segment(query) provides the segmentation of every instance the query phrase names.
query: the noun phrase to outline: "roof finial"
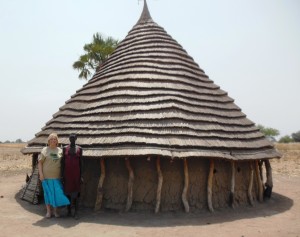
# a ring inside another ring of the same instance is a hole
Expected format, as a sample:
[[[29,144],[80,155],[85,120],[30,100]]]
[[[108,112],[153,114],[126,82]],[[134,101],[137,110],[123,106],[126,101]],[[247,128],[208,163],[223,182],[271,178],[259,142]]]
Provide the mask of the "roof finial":
[[[151,20],[152,22],[152,19],[148,9],[147,2],[148,1],[144,0],[144,5],[142,13],[139,20],[138,20],[137,24],[142,23],[140,22],[145,22]]]

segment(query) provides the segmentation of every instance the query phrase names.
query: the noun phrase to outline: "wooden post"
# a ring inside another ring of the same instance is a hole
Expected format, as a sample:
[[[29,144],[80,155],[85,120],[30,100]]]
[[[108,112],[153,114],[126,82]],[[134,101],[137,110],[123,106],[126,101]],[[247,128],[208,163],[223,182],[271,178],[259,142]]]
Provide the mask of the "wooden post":
[[[270,163],[270,162],[268,159],[264,161],[266,170],[266,181],[265,186],[266,188],[264,192],[264,197],[266,198],[270,198],[272,193],[273,184],[272,175],[272,169]]]
[[[105,163],[103,158],[101,159],[100,160],[100,164],[101,172],[98,184],[97,192],[97,196],[95,204],[94,211],[99,211],[101,208],[103,197],[103,185],[105,177]]]
[[[263,176],[264,178],[263,171],[263,167],[262,169],[263,161],[259,161],[258,163],[259,167],[260,177],[263,185],[263,181],[264,179]]]
[[[235,162],[233,161],[231,161],[231,182],[230,195],[229,199],[230,205],[233,209],[234,207],[234,198],[235,182]]]
[[[248,197],[250,205],[252,206],[254,205],[253,200],[252,192],[253,184],[253,178],[254,174],[253,163],[252,161],[249,162],[250,170],[249,184],[248,189]]]
[[[258,188],[258,198],[261,203],[263,200],[263,186],[262,181],[260,175],[258,160],[255,160],[255,166],[256,176]]]
[[[187,197],[188,188],[189,184],[189,177],[188,170],[188,166],[186,158],[185,157],[183,161],[184,167],[184,186],[182,196],[182,200],[184,205],[185,211],[186,212],[188,213],[189,211],[189,205]]]
[[[158,177],[158,182],[156,198],[156,202],[155,213],[158,213],[160,208],[161,198],[161,192],[163,180],[163,177],[160,164],[160,157],[157,157],[156,162],[156,166]]]
[[[134,174],[129,160],[130,159],[126,158],[125,161],[126,166],[128,170],[129,175],[128,186],[128,191],[127,202],[125,211],[128,212],[130,209],[132,205],[133,193]]]
[[[212,189],[213,183],[214,167],[214,161],[212,158],[210,161],[210,166],[208,178],[207,190],[208,200],[208,207],[211,212],[215,212],[214,211],[212,203]]]

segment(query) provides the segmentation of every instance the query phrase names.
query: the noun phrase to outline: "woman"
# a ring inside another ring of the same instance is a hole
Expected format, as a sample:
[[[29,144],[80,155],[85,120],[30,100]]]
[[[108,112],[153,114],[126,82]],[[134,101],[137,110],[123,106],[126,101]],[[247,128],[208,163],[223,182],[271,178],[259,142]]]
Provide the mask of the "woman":
[[[38,167],[40,180],[41,180],[44,192],[44,198],[46,206],[47,211],[46,218],[51,218],[51,208],[53,208],[53,213],[55,217],[60,217],[58,212],[57,207],[62,206],[69,205],[70,203],[68,199],[64,194],[62,184],[60,180],[61,175],[60,172],[61,164],[62,150],[58,146],[58,138],[57,134],[53,133],[48,136],[48,146],[43,148],[40,155],[38,159]]]

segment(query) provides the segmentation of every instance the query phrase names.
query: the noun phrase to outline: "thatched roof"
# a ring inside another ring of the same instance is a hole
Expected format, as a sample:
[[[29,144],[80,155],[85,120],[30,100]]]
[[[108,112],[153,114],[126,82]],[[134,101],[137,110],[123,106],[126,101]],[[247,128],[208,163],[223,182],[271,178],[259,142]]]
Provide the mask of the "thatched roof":
[[[83,155],[87,157],[109,157],[122,156],[126,157],[156,155],[173,158],[197,157],[212,158],[221,158],[237,160],[262,159],[280,157],[272,145],[246,116],[230,97],[213,82],[178,43],[151,19],[146,2],[140,18],[136,24],[93,78],[72,96],[47,123],[22,152],[27,154],[39,152],[46,143],[48,135],[53,132],[58,133],[61,144],[67,144],[69,133],[76,133],[78,137],[77,143],[83,147]]]

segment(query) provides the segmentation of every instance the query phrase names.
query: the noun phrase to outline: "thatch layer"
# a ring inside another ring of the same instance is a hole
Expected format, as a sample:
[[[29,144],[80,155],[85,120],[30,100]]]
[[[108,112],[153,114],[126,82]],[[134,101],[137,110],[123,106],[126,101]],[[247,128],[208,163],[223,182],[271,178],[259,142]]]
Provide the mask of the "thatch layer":
[[[76,133],[78,137],[77,142],[83,149],[83,155],[87,157],[114,157],[118,156],[135,157],[154,155],[170,158],[219,158],[237,160],[266,159],[280,157],[271,144],[247,117],[228,95],[215,84],[176,41],[161,27],[153,21],[145,4],[141,18],[94,77],[71,97],[66,103],[28,144],[23,153],[38,153],[46,143],[47,137],[52,132],[58,133],[61,144],[67,144],[69,133]]]

